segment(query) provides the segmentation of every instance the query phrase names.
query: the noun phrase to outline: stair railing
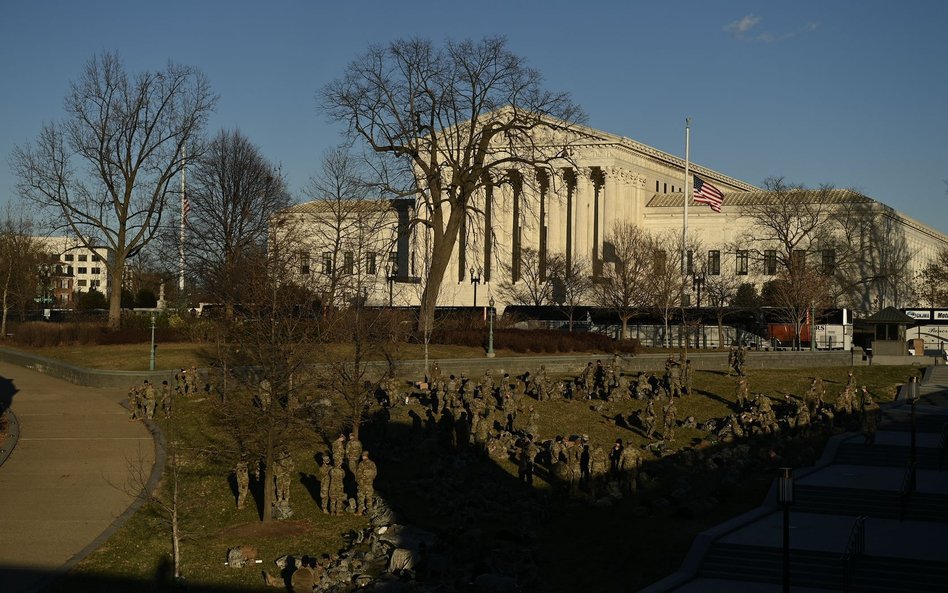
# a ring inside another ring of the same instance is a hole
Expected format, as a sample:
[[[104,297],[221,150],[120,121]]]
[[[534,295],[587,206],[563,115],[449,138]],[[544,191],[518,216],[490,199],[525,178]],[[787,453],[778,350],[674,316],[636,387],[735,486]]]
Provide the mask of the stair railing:
[[[865,551],[865,523],[868,515],[860,515],[855,521],[852,528],[844,551],[840,558],[843,572],[843,593],[849,593],[850,589],[850,584],[854,570],[855,562]]]
[[[904,520],[907,509],[911,496],[916,491],[917,477],[917,462],[911,460],[907,466],[899,492],[900,514],[900,520]]]
[[[939,449],[939,456],[938,471],[942,471],[946,455],[948,452],[948,422],[946,422],[942,425]]]

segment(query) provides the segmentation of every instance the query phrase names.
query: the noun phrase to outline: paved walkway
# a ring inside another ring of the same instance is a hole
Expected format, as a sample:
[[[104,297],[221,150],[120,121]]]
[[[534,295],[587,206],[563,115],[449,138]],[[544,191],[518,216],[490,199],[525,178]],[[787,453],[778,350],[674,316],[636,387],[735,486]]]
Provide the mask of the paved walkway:
[[[807,511],[790,511],[791,554],[816,560],[791,560],[791,567],[808,563],[813,574],[807,583],[794,584],[792,590],[798,593],[818,593],[841,590],[838,559],[847,546],[856,515],[865,514],[865,555],[870,565],[861,564],[855,574],[864,576],[850,587],[853,593],[864,591],[943,591],[948,583],[948,527],[943,510],[948,503],[948,471],[919,468],[916,495],[908,502],[908,510],[916,509],[912,516],[899,521],[895,503],[906,472],[905,462],[896,465],[877,455],[878,449],[864,446],[861,434],[838,436],[829,444],[818,467],[800,471],[794,484],[801,492],[806,489],[823,497],[810,499]],[[783,518],[772,493],[761,507],[699,535],[680,571],[645,589],[640,593],[709,593],[737,591],[761,593],[780,591],[780,552],[782,548]],[[941,427],[948,418],[948,367],[940,366],[928,370],[916,410],[918,425],[917,445],[920,457],[937,460],[942,438]],[[887,409],[881,431],[877,434],[876,446],[899,452],[908,460],[911,406],[903,399]],[[852,451],[852,443],[858,443],[855,458],[847,452],[845,461],[836,461],[846,446]],[[911,581],[918,574],[920,582]],[[891,586],[884,579],[894,579]]]
[[[37,592],[59,571],[67,568],[92,551],[100,542],[96,541],[131,505],[135,497],[126,492],[131,468],[140,462],[146,479],[154,463],[155,452],[151,434],[141,422],[128,422],[126,410],[119,406],[125,394],[119,389],[104,390],[80,387],[8,363],[0,363],[0,382],[12,381],[12,408],[20,423],[20,439],[11,455],[0,468],[0,588],[5,593]]]

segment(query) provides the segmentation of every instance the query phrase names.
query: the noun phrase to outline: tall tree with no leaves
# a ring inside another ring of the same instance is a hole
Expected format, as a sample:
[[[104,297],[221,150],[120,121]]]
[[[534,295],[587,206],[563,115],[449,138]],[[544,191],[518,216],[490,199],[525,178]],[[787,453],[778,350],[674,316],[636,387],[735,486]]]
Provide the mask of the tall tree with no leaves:
[[[612,264],[604,267],[602,276],[594,285],[597,305],[614,310],[622,322],[621,338],[625,339],[627,335],[628,322],[636,313],[638,309],[648,304],[648,283],[655,263],[653,241],[641,228],[632,223],[618,221],[607,238],[608,250],[604,249],[605,261]]]
[[[0,224],[0,291],[2,291],[2,320],[0,320],[0,337],[6,336],[9,312],[16,307],[25,308],[26,304],[35,295],[37,268],[42,258],[42,247],[32,235],[32,223],[29,219],[15,215],[10,209]]]
[[[475,197],[489,178],[501,182],[535,176],[516,173],[516,169],[529,170],[567,163],[563,159],[573,125],[585,117],[567,94],[544,90],[540,74],[507,49],[504,38],[487,38],[480,41],[447,42],[442,48],[422,39],[398,40],[384,46],[376,46],[350,64],[343,76],[327,85],[322,92],[322,103],[334,120],[347,124],[349,137],[363,141],[379,157],[384,186],[397,195],[413,195],[417,201],[415,224],[427,225],[431,236],[431,256],[421,300],[420,329],[424,333],[432,326],[441,286],[464,219],[476,213]]]
[[[282,173],[264,158],[259,149],[238,130],[231,131],[221,130],[208,145],[204,153],[188,171],[190,211],[188,225],[186,257],[190,268],[196,273],[201,287],[211,298],[226,305],[231,312],[233,305],[246,300],[250,267],[259,263],[261,254],[265,253],[268,224],[271,216],[289,204],[290,199]]]
[[[568,317],[568,331],[573,330],[575,312],[578,307],[585,303],[592,289],[592,283],[591,270],[587,260],[579,258],[568,258],[563,254],[554,254],[549,260],[548,266],[551,286],[550,299],[562,313]]]
[[[56,226],[76,236],[87,248],[106,246],[112,249],[112,258],[106,262],[110,278],[109,326],[115,328],[120,325],[122,280],[126,261],[149,243],[160,227],[168,197],[176,194],[173,181],[189,159],[198,155],[196,139],[216,101],[203,74],[195,68],[170,64],[162,71],[143,71],[131,77],[116,54],[105,53],[90,60],[78,80],[73,82],[65,100],[66,121],[45,126],[34,145],[16,147],[12,160],[21,193],[50,211]]]

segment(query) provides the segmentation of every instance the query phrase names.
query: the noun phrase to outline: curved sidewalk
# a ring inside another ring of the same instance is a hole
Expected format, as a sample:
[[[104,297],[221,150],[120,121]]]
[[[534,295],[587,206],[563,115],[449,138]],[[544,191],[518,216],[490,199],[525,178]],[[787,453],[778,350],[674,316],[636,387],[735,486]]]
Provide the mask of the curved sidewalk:
[[[20,437],[15,449],[0,469],[0,580],[4,593],[25,593],[39,590],[58,574],[72,566],[101,544],[100,538],[136,500],[127,484],[138,463],[146,480],[155,461],[155,448],[151,432],[140,422],[128,422],[126,410],[120,405],[126,394],[120,389],[97,389],[82,387],[7,363],[0,363],[0,381],[13,386],[12,407],[20,423]]]

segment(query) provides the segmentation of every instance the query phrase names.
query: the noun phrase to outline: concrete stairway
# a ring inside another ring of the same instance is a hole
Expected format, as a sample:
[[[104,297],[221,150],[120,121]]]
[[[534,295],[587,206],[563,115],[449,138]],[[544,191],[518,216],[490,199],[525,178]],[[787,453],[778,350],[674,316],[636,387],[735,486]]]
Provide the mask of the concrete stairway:
[[[849,585],[850,591],[864,593],[948,593],[948,567],[945,563],[898,558],[863,556],[854,565]],[[782,576],[782,552],[780,548],[718,543],[713,546],[699,570],[699,577],[740,581],[767,582],[780,583]],[[791,553],[791,586],[833,590],[842,590],[844,583],[844,567],[838,554],[794,549]],[[733,590],[741,591],[739,586]]]

